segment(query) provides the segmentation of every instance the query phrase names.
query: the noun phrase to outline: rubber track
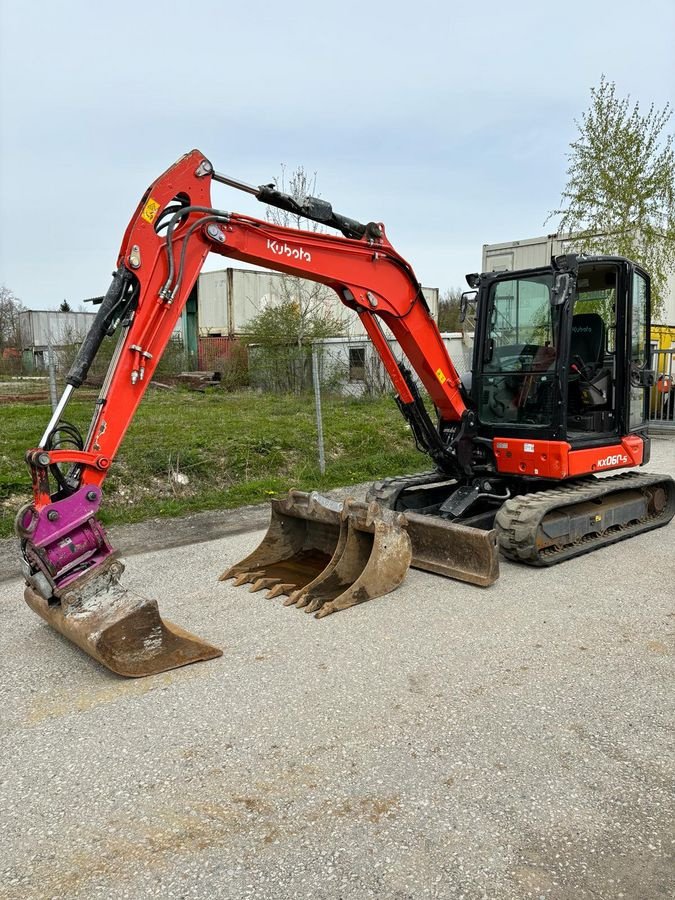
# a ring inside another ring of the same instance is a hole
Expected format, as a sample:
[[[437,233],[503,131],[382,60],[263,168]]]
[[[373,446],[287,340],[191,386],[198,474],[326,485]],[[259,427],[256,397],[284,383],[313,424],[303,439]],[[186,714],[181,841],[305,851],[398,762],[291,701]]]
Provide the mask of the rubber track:
[[[518,496],[509,500],[500,508],[495,521],[501,553],[510,559],[533,566],[549,566],[667,524],[675,513],[675,481],[668,475],[630,472],[602,479],[585,479],[553,489]],[[666,492],[667,500],[664,508],[660,513],[651,515],[637,523],[596,535],[590,534],[574,543],[558,549],[550,548],[539,550],[536,546],[536,539],[540,524],[548,513],[576,504],[594,500],[622,490],[639,490],[661,484]]]
[[[391,477],[372,483],[367,493],[367,501],[376,501],[386,508],[395,509],[395,504],[400,494],[409,487],[424,486],[430,484],[454,480],[435,470],[415,474]]]

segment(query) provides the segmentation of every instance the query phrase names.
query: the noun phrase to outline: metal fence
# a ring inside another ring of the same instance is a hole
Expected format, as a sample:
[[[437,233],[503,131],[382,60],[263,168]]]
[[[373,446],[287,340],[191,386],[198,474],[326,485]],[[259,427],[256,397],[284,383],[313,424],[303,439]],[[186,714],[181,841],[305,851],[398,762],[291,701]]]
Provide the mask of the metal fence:
[[[657,430],[675,430],[675,347],[668,350],[653,351],[652,366],[655,372],[655,385],[650,392],[649,405],[649,418],[650,428]]]

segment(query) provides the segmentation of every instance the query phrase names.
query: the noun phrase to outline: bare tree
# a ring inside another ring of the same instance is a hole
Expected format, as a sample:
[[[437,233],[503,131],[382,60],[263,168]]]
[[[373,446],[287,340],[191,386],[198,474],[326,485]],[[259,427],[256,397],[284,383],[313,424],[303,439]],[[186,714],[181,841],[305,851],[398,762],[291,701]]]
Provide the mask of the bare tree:
[[[560,208],[553,211],[548,218],[559,216],[559,230],[572,233],[572,249],[580,252],[617,254],[631,258],[642,265],[652,276],[652,310],[658,313],[665,295],[668,275],[675,269],[675,155],[672,135],[664,132],[673,112],[669,105],[658,111],[652,103],[646,115],[641,114],[638,102],[631,109],[629,97],[622,99],[617,96],[615,84],[602,76],[599,86],[591,89],[591,104],[577,124],[578,137],[570,146],[567,184],[562,194]]]
[[[25,308],[10,288],[3,285],[0,288],[0,351],[9,348],[21,349],[21,340],[19,314]]]
[[[299,348],[314,339],[330,336],[338,336],[345,333],[345,321],[340,313],[335,292],[322,284],[295,276],[283,275],[281,279],[281,305],[284,309],[281,316],[286,326],[286,338],[294,340]],[[291,195],[300,205],[308,196],[316,196],[316,171],[311,176],[301,165],[289,173],[286,166],[281,164],[281,177],[274,179],[275,188]],[[268,205],[266,213],[267,220],[276,225],[304,230],[315,233],[326,231],[320,224],[296,214]],[[255,320],[252,324],[255,331]],[[265,311],[260,315],[265,316]]]

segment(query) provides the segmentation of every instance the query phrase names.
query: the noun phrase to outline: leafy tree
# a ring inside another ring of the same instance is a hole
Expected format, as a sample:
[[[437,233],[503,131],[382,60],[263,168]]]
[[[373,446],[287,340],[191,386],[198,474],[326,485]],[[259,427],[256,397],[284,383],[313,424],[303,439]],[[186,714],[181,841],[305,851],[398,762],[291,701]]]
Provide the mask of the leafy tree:
[[[246,342],[270,346],[282,346],[294,345],[300,348],[314,340],[335,336],[342,333],[345,323],[328,309],[317,311],[303,310],[300,303],[296,300],[284,297],[279,305],[267,307],[251,320],[247,327]]]
[[[12,290],[3,285],[0,288],[0,351],[6,348],[13,348],[20,349],[21,341],[19,314],[25,307],[21,303]]]
[[[630,97],[622,98],[617,96],[615,83],[607,80],[603,74],[598,87],[591,89],[591,103],[580,122],[576,121],[578,137],[570,146],[567,184],[561,196],[560,208],[553,211],[548,218],[560,216],[558,230],[572,234],[572,249],[578,252],[616,254],[629,257],[642,265],[652,276],[652,313],[658,313],[662,305],[669,273],[675,269],[675,156],[672,135],[664,132],[673,112],[669,104],[659,110],[652,103],[646,115],[641,114],[638,102],[631,108]]]
[[[441,332],[458,332],[462,331],[462,326],[460,320],[460,304],[462,291],[458,288],[452,288],[444,292],[439,299],[438,325]]]
[[[66,298],[61,303],[59,307],[59,311],[62,312],[70,312],[72,309]]]

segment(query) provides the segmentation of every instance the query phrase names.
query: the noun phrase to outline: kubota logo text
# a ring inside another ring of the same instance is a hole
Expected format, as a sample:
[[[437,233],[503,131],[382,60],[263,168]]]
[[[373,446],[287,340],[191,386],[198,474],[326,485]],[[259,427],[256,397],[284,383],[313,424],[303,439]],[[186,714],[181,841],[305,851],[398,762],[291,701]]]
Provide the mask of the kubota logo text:
[[[617,454],[615,455],[610,455],[598,461],[596,464],[597,467],[605,467],[612,466],[620,464],[628,463],[628,457],[623,454]]]
[[[268,239],[267,244],[267,249],[272,251],[274,254],[292,259],[301,260],[310,263],[312,258],[310,253],[301,247],[295,248],[289,246],[286,242],[280,243],[278,241]]]

